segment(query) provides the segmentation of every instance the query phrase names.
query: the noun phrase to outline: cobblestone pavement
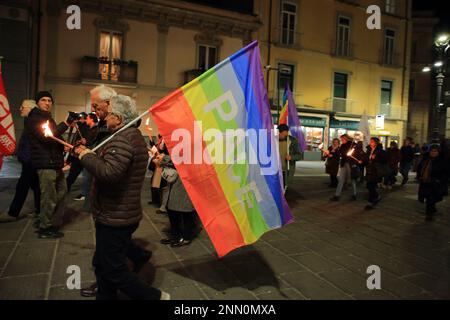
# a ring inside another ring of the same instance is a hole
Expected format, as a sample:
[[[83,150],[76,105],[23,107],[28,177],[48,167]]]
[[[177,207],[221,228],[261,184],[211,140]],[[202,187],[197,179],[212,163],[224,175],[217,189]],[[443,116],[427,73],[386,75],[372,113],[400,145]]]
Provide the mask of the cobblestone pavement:
[[[367,192],[362,184],[357,202],[350,201],[350,194],[344,194],[340,202],[328,202],[333,191],[327,187],[327,178],[321,174],[314,176],[311,170],[307,175],[296,177],[287,198],[296,219],[294,223],[264,235],[256,244],[236,250],[219,260],[204,230],[190,246],[173,248],[159,244],[163,229],[168,226],[167,216],[155,214],[156,208],[148,204],[149,190],[143,190],[144,217],[135,236],[137,242],[154,252],[150,263],[139,273],[143,279],[170,293],[173,299],[404,299],[450,299],[450,199],[438,204],[439,214],[431,224],[424,221],[424,206],[417,201],[417,185],[412,183],[382,193],[383,199],[375,211],[363,211]],[[77,265],[81,268],[82,287],[96,280],[90,265],[94,248],[94,226],[89,214],[81,210],[81,203],[70,200],[63,229],[66,237],[56,240],[37,239],[31,219],[0,225],[0,299],[87,299],[79,296],[79,291],[67,289],[67,266]],[[6,170],[0,178],[0,210],[6,210],[13,196],[17,179]],[[381,290],[368,290],[366,281],[369,276],[366,272],[369,265],[378,265],[381,269]],[[81,179],[73,187],[72,196],[78,195]],[[31,195],[24,210],[32,211]]]

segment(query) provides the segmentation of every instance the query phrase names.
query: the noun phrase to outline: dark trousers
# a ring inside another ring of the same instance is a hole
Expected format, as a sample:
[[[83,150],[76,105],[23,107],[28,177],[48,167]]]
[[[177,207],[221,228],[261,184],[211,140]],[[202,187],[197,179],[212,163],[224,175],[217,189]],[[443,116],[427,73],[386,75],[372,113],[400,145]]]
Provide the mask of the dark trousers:
[[[16,186],[16,191],[8,212],[9,216],[18,217],[26,200],[30,187],[33,191],[34,195],[34,204],[36,213],[40,213],[40,191],[38,174],[36,169],[35,169],[29,164],[22,163],[22,169],[21,174]]]
[[[119,290],[132,299],[139,300],[159,300],[161,295],[161,291],[146,284],[139,279],[136,274],[130,271],[127,266],[126,261],[127,255],[134,250],[138,250],[131,240],[133,234],[138,227],[138,224],[124,227],[112,227],[96,223],[96,250],[94,256],[94,264],[98,287],[97,300],[113,300],[117,299],[117,291]]]
[[[171,227],[171,232],[173,237],[178,238],[183,238],[187,240],[191,240],[193,238],[196,225],[195,222],[195,212],[181,212],[175,211],[168,209],[168,214]]]
[[[432,217],[437,210],[436,209],[436,202],[432,201],[429,200],[431,199],[426,199],[426,215]]]
[[[337,175],[331,175],[330,173],[330,186],[333,187],[337,187],[338,183],[338,180]]]
[[[68,175],[66,179],[67,189],[69,193],[71,189],[71,187],[76,180],[77,178],[83,170],[83,167],[80,160],[75,158],[73,159],[72,160],[70,170]]]
[[[379,197],[379,195],[376,189],[377,189],[377,183],[376,181],[374,182],[367,182],[367,185],[366,185],[369,192],[369,201],[370,203],[374,203]]]

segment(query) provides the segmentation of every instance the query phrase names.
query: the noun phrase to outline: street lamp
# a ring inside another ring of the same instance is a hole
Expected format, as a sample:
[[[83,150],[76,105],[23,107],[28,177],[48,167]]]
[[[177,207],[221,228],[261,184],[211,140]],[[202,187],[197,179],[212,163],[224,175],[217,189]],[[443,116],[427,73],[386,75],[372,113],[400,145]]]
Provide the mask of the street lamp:
[[[439,139],[440,131],[445,128],[445,123],[442,123],[442,120],[445,120],[442,115],[445,110],[444,104],[441,101],[442,95],[442,91],[445,75],[444,76],[445,68],[445,55],[450,46],[449,47],[450,38],[449,34],[445,33],[438,35],[434,43],[435,48],[437,52],[437,57],[438,59],[433,65],[436,70],[436,84],[437,88],[436,97],[436,105],[432,109],[432,123],[433,129],[431,138],[433,143],[439,143]],[[430,66],[425,66],[422,70],[422,72],[429,72],[432,70]]]

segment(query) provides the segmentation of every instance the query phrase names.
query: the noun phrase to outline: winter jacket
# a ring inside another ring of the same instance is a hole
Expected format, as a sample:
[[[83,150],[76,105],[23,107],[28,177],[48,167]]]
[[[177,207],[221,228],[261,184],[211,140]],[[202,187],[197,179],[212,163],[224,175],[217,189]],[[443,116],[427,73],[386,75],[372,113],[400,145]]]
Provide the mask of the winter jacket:
[[[92,174],[94,178],[90,194],[92,211],[95,221],[102,224],[115,227],[128,226],[139,222],[142,218],[141,191],[145,176],[148,159],[148,154],[145,140],[139,130],[135,127],[131,127],[119,133],[113,138],[99,151],[99,155],[92,153],[88,153],[81,158],[82,165]]]
[[[327,154],[326,167],[326,173],[332,175],[336,175],[338,174],[339,166],[339,151],[340,147],[333,151],[333,147],[331,145],[328,149],[329,153]]]
[[[400,150],[397,148],[388,148],[386,151],[387,158],[391,172],[397,174],[398,172],[398,168],[401,156]]]
[[[365,157],[366,169],[366,182],[380,182],[382,177],[387,174],[387,160],[386,153],[383,149],[381,144],[378,144],[372,154],[372,149],[369,147]],[[386,171],[383,175],[381,171],[385,168]]]
[[[424,157],[418,166],[418,170],[417,170],[419,182],[419,190],[418,197],[421,202],[425,201],[426,199],[434,203],[438,202],[443,200],[443,196],[445,193],[445,185],[448,174],[445,161],[441,156],[434,158],[430,158],[428,154],[424,156]],[[431,166],[428,179],[426,177],[425,170],[428,165]]]
[[[33,108],[26,119],[25,124],[25,130],[29,139],[30,155],[31,164],[37,169],[62,169],[64,162],[63,151],[64,153],[64,146],[50,138],[44,136],[44,131],[42,127],[49,120],[49,126],[54,136],[58,138],[62,139],[61,135],[68,129],[68,126],[63,122],[57,125],[53,119],[51,113],[37,108]]]

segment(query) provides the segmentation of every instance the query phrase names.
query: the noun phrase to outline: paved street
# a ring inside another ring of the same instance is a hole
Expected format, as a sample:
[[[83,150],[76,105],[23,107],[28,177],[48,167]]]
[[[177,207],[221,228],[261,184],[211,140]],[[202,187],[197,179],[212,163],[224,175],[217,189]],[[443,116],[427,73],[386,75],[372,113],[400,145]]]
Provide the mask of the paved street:
[[[283,228],[267,233],[256,244],[235,251],[222,259],[218,259],[204,230],[190,246],[172,248],[159,244],[163,229],[168,226],[167,216],[155,214],[156,208],[148,204],[149,190],[143,190],[144,217],[135,236],[138,242],[153,252],[153,257],[140,274],[143,279],[170,293],[173,299],[402,299],[450,299],[450,199],[437,204],[441,213],[431,224],[424,221],[424,206],[417,201],[417,184],[411,183],[402,188],[398,187],[391,191],[384,191],[378,209],[368,212],[363,210],[367,193],[363,185],[357,202],[349,202],[350,194],[344,194],[340,203],[332,203],[328,200],[334,191],[327,187],[328,178],[323,174],[322,163],[298,163],[299,173],[287,198],[297,221]],[[82,204],[71,200],[66,215],[63,230],[65,237],[58,240],[39,240],[34,232],[31,219],[0,225],[0,299],[83,299],[77,290],[70,290],[66,288],[67,266],[78,265],[82,272],[82,285],[88,285],[95,279],[91,266],[91,260],[94,248],[94,225],[89,215],[81,210]],[[6,210],[14,193],[17,165],[7,160],[0,176],[0,210]],[[378,265],[381,269],[381,290],[368,290],[366,268],[371,265]],[[74,186],[72,196],[79,194],[80,178]],[[31,211],[30,195],[25,210]]]

